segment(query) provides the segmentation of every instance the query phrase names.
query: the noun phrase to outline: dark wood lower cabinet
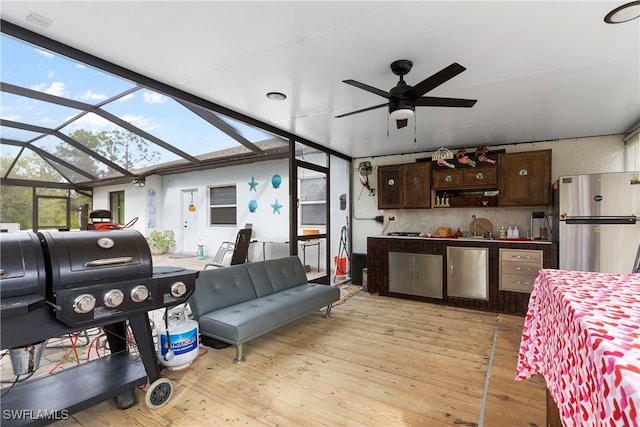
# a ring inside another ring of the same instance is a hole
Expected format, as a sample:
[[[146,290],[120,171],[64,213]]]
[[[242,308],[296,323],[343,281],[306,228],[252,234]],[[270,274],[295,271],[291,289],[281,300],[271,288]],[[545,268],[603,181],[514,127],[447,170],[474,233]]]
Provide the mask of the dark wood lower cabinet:
[[[530,293],[499,290],[500,261],[499,248],[529,250],[540,250],[543,254],[543,268],[557,268],[557,243],[515,243],[496,240],[490,241],[460,241],[453,239],[437,239],[386,237],[368,237],[367,242],[367,273],[368,277],[367,288],[370,293],[377,293],[381,295],[443,304],[473,309],[522,315],[526,314]],[[389,252],[441,255],[443,260],[443,299],[390,292],[388,284],[389,270]],[[461,298],[447,295],[447,246],[466,247],[483,247],[488,248],[489,256],[489,288],[488,299]]]

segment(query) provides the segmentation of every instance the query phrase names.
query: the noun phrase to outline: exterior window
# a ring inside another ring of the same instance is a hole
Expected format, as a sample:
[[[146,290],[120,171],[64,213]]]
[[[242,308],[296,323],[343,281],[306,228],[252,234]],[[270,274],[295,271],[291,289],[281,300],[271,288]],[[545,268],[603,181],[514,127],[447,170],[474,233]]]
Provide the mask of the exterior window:
[[[316,178],[306,178],[300,179],[300,190],[301,226],[317,226],[326,225],[326,180],[323,176]]]
[[[236,225],[236,212],[237,208],[236,185],[231,185],[229,186],[210,187],[209,190],[210,212],[210,226],[223,225]]]
[[[110,200],[110,209],[112,217],[112,222],[116,224],[124,225],[125,223],[124,217],[125,199],[124,191],[119,191],[115,192],[109,192]]]

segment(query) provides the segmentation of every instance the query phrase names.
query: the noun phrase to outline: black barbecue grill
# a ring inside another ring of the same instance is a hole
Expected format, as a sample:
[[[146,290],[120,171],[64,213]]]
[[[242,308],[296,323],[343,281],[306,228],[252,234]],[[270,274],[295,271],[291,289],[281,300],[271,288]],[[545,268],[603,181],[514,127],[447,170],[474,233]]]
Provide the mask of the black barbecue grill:
[[[145,399],[150,407],[161,407],[171,395],[171,383],[160,377],[160,366],[157,360],[148,315],[149,311],[185,303],[194,290],[198,272],[175,267],[153,267],[150,250],[144,237],[135,230],[0,233],[0,305],[1,349],[14,349],[38,344],[50,338],[93,327],[102,327],[107,333],[111,355],[59,373],[16,385],[1,397],[2,414],[29,414],[2,420],[3,425],[37,423],[47,423],[42,419],[29,419],[33,414],[72,413],[113,397],[120,408],[125,409],[135,403],[135,388],[148,382],[152,384]],[[126,321],[133,332],[142,363],[127,354]]]

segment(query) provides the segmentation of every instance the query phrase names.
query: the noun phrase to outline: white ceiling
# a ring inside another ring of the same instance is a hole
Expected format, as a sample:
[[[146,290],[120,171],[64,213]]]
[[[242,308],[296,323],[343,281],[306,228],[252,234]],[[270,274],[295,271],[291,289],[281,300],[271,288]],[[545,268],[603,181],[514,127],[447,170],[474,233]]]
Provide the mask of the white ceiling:
[[[627,133],[640,123],[640,19],[617,25],[604,24],[604,15],[626,1],[470,1],[282,2],[150,1],[2,1],[1,18],[155,79],[354,157],[362,157],[432,150],[442,147],[470,147]],[[405,79],[412,86],[455,61],[468,69],[426,95],[478,99],[474,108],[416,107],[414,143],[414,121],[399,131],[384,108],[342,118],[335,115],[384,103],[386,99],[341,82],[349,78],[387,91],[398,83],[388,64],[397,59],[411,59],[415,65]],[[45,29],[24,19],[32,12],[54,21]],[[269,101],[264,94],[273,90],[287,94],[286,101]]]

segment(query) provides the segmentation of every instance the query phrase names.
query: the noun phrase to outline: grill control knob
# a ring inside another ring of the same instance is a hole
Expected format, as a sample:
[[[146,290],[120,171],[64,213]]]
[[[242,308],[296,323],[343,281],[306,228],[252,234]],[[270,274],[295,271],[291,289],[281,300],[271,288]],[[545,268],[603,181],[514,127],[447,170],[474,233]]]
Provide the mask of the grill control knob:
[[[182,282],[180,281],[173,284],[172,284],[171,288],[170,288],[172,296],[177,298],[181,297],[186,293],[187,289],[186,285]]]
[[[118,289],[113,289],[106,292],[104,296],[104,305],[108,307],[113,308],[119,306],[124,300],[124,296],[123,292]]]
[[[96,300],[94,296],[90,294],[81,294],[74,299],[73,305],[73,309],[76,313],[80,314],[84,314],[89,312],[94,309]]]
[[[142,285],[138,285],[131,290],[131,299],[132,301],[137,303],[142,302],[147,300],[149,296],[149,291],[146,286]]]

